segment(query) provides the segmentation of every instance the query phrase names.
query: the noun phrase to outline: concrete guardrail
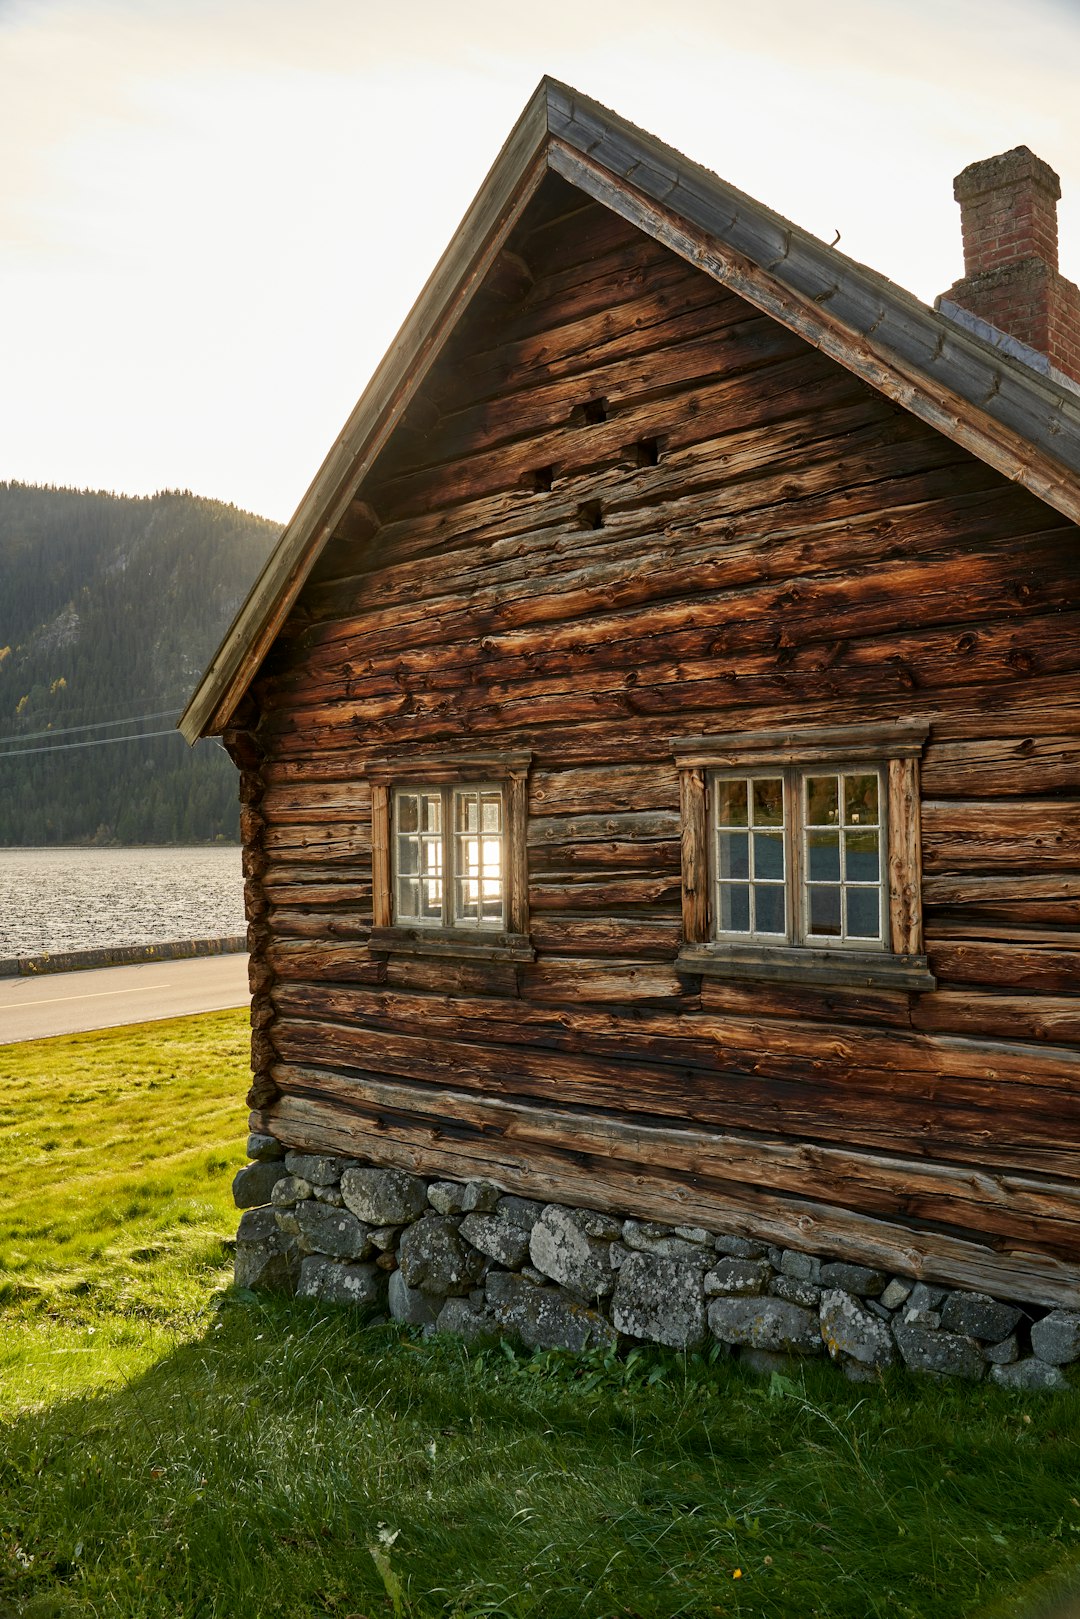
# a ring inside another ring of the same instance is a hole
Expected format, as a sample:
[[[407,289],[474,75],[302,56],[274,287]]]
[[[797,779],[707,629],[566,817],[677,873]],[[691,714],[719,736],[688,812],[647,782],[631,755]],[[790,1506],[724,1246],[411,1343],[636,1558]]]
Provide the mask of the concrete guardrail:
[[[59,952],[30,957],[19,957],[0,960],[0,977],[26,976],[165,960],[172,960],[246,951],[248,947],[246,936],[242,934],[221,938],[164,942],[127,946],[109,946],[86,950]]]

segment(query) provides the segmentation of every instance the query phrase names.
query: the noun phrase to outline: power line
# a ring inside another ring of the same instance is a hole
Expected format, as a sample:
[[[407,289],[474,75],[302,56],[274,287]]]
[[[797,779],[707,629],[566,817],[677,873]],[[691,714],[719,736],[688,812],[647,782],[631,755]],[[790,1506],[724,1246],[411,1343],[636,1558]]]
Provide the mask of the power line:
[[[55,728],[36,733],[28,733],[0,738],[0,748],[10,743],[33,741],[42,738],[69,734],[82,731],[109,728],[115,726],[133,724],[164,717],[171,717],[179,712],[179,705],[169,709],[139,716]]]
[[[17,756],[69,750],[120,743],[179,734],[174,726],[167,729],[126,736],[106,738],[98,738],[77,742],[62,743],[52,746],[8,750],[0,754],[0,760]]]

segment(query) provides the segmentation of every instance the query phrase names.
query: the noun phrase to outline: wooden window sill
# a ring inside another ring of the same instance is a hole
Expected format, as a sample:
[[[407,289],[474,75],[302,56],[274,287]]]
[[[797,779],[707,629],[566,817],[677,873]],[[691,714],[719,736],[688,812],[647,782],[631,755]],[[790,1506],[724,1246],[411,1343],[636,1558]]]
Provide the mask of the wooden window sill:
[[[735,945],[702,944],[684,946],[675,963],[677,972],[729,979],[869,988],[888,988],[925,992],[937,987],[925,955],[901,955],[883,951],[830,950],[807,946]]]
[[[374,952],[403,956],[527,963],[534,961],[536,953],[527,935],[490,930],[429,927],[388,926],[372,928],[368,947]]]

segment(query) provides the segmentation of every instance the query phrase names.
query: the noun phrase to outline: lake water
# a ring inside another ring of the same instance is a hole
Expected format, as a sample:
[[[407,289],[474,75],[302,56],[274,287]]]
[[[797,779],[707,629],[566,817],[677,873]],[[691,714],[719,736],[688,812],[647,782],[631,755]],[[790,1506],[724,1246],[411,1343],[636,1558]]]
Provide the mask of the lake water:
[[[231,846],[96,849],[76,848],[0,848],[0,958],[111,946],[133,945],[241,934],[245,931],[240,847]]]

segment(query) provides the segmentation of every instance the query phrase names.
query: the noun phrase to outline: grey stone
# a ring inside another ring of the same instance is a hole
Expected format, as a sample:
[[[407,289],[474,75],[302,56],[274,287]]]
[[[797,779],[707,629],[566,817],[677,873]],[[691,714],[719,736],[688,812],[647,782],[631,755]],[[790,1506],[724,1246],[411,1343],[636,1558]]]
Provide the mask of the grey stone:
[[[497,1214],[469,1213],[462,1221],[459,1229],[462,1237],[480,1251],[498,1263],[510,1269],[518,1269],[529,1255],[529,1231]]]
[[[743,1346],[738,1351],[738,1362],[759,1375],[771,1375],[775,1373],[790,1377],[798,1375],[802,1369],[802,1362],[794,1355],[773,1350],[756,1348],[751,1346]]]
[[[1080,1358],[1080,1312],[1061,1309],[1055,1309],[1031,1326],[1031,1346],[1041,1360],[1057,1365],[1064,1364]]]
[[[874,1366],[868,1365],[852,1359],[845,1359],[840,1362],[840,1368],[844,1376],[850,1381],[858,1383],[874,1383],[880,1381],[880,1370]]]
[[[944,1302],[941,1312],[941,1324],[945,1330],[962,1333],[986,1342],[996,1343],[1007,1337],[1021,1320],[1023,1312],[1020,1308],[999,1302],[986,1295],[976,1293],[954,1292]]]
[[[693,1240],[678,1236],[672,1229],[650,1222],[627,1220],[615,1232],[616,1238],[621,1233],[624,1244],[632,1250],[670,1258],[693,1258],[701,1253],[701,1245]]]
[[[291,1206],[311,1197],[312,1189],[311,1184],[302,1178],[283,1173],[274,1186],[271,1195],[271,1202],[276,1206],[282,1207]]]
[[[854,1293],[839,1289],[826,1289],[822,1295],[819,1312],[821,1337],[832,1360],[844,1358],[854,1360],[867,1367],[881,1368],[894,1364],[895,1350],[889,1326],[871,1313]]]
[[[507,1195],[500,1198],[495,1211],[501,1218],[529,1233],[542,1214],[544,1206],[542,1202],[511,1195]]]
[[[545,1274],[531,1265],[526,1264],[520,1267],[520,1274],[525,1278],[537,1285],[546,1285],[549,1279]]]
[[[301,1232],[301,1227],[295,1211],[295,1206],[274,1209],[274,1217],[279,1231],[292,1239],[299,1239]]]
[[[465,1185],[461,1208],[464,1213],[488,1213],[494,1211],[503,1195],[502,1189],[491,1182],[483,1180],[471,1180]]]
[[[493,1312],[482,1305],[478,1306],[472,1298],[450,1297],[443,1302],[435,1322],[436,1332],[452,1334],[467,1341],[496,1336],[499,1331],[499,1323]]]
[[[613,1271],[618,1271],[629,1256],[630,1251],[619,1242],[611,1242],[609,1249],[609,1259]]]
[[[548,1277],[564,1286],[578,1298],[587,1299],[604,1296],[612,1291],[615,1279],[608,1244],[589,1236],[577,1211],[555,1204],[546,1206],[530,1235],[530,1254],[533,1265]]]
[[[784,1249],[770,1244],[767,1249],[767,1256],[774,1269],[778,1271],[781,1269],[781,1265]]]
[[[301,1261],[298,1296],[315,1298],[328,1302],[363,1306],[384,1307],[386,1294],[386,1275],[373,1264],[339,1263],[319,1255],[310,1255]]]
[[[970,1337],[926,1328],[917,1323],[894,1320],[893,1333],[906,1365],[914,1371],[934,1374],[941,1377],[956,1377],[978,1381],[987,1369],[979,1345]]]
[[[409,1286],[400,1270],[396,1270],[389,1275],[388,1292],[388,1306],[391,1317],[406,1324],[416,1326],[426,1326],[434,1323],[439,1313],[442,1301]]]
[[[299,1204],[295,1212],[300,1231],[301,1245],[306,1251],[320,1253],[332,1257],[352,1260],[365,1258],[371,1249],[369,1228],[346,1209],[334,1209],[312,1199]]]
[[[897,1278],[892,1278],[881,1294],[881,1302],[888,1310],[895,1310],[907,1301],[912,1290],[912,1284]]]
[[[864,1301],[868,1309],[879,1319],[889,1323],[892,1319],[893,1312],[876,1299],[871,1298]]]
[[[1022,1390],[1067,1390],[1072,1386],[1058,1365],[1033,1357],[1010,1364],[995,1364],[991,1366],[989,1374],[991,1381],[1003,1387]]]
[[[750,1298],[716,1298],[708,1307],[708,1324],[714,1335],[723,1342],[758,1349],[808,1355],[824,1353],[817,1316],[804,1308],[772,1297]]]
[[[807,1309],[818,1311],[822,1291],[820,1286],[783,1275],[773,1275],[767,1290],[774,1296]]]
[[[676,1236],[699,1245],[712,1246],[712,1234],[703,1228],[687,1226],[678,1226],[673,1229]]]
[[[1019,1343],[1016,1335],[1012,1334],[998,1343],[990,1345],[984,1345],[983,1350],[984,1359],[993,1364],[1005,1365],[1015,1363],[1019,1358]]]
[[[582,1230],[589,1236],[602,1241],[612,1241],[620,1239],[623,1232],[623,1222],[599,1211],[582,1209],[577,1211]]]
[[[236,1286],[256,1291],[293,1293],[299,1273],[299,1254],[276,1232],[274,1237],[261,1241],[236,1241],[234,1253],[234,1281]]]
[[[418,1177],[400,1170],[363,1166],[347,1169],[341,1176],[341,1189],[345,1204],[357,1217],[374,1227],[405,1224],[417,1218],[428,1205],[427,1184]]]
[[[821,1285],[828,1289],[836,1289],[861,1297],[877,1297],[884,1291],[887,1279],[883,1272],[863,1266],[841,1262],[833,1262],[822,1265],[820,1276]]]
[[[237,1241],[255,1242],[276,1239],[278,1228],[275,1213],[272,1207],[263,1206],[246,1210],[241,1217],[237,1232]]]
[[[434,1181],[427,1187],[427,1200],[436,1212],[444,1216],[463,1213],[464,1208],[465,1186],[461,1183],[449,1181]]]
[[[735,1235],[722,1234],[715,1237],[713,1245],[718,1253],[730,1257],[754,1260],[768,1257],[770,1250],[766,1244]]]
[[[341,1159],[325,1155],[307,1154],[295,1151],[288,1151],[285,1157],[286,1166],[290,1173],[307,1181],[313,1186],[332,1186],[338,1183],[341,1173]]]
[[[484,1257],[463,1241],[452,1218],[429,1213],[410,1225],[401,1235],[397,1259],[407,1285],[438,1295],[468,1293],[483,1273]]]
[[[794,1250],[786,1249],[782,1251],[779,1269],[783,1274],[797,1280],[815,1283],[820,1282],[821,1266],[820,1259]]]
[[[674,1259],[648,1252],[631,1252],[619,1270],[612,1302],[612,1321],[618,1331],[633,1337],[679,1349],[696,1347],[704,1341],[706,1328],[703,1286],[703,1274],[707,1260],[701,1251],[696,1260]]]
[[[947,1295],[947,1289],[918,1282],[913,1285],[907,1301],[910,1308],[934,1311],[939,1310]]]
[[[261,1133],[250,1133],[247,1139],[246,1155],[249,1160],[266,1161],[274,1161],[283,1159],[285,1155],[285,1147],[275,1138],[269,1135]]]
[[[371,1228],[370,1236],[373,1246],[381,1252],[388,1252],[396,1247],[401,1227],[394,1225]]]
[[[926,1331],[938,1331],[941,1326],[941,1314],[935,1310],[917,1308],[910,1306],[904,1310],[902,1319],[904,1325],[919,1328]]]
[[[617,1332],[598,1312],[567,1296],[561,1289],[537,1285],[513,1273],[498,1270],[488,1275],[486,1289],[487,1303],[501,1329],[513,1335],[530,1348],[564,1348],[577,1352],[593,1346],[615,1345]]]
[[[339,1189],[335,1186],[313,1185],[312,1190],[313,1197],[320,1202],[331,1207],[340,1208],[344,1206],[344,1201]]]
[[[760,1295],[764,1292],[773,1273],[767,1261],[761,1260],[756,1261],[727,1257],[722,1259],[705,1275],[704,1288],[708,1296]]]
[[[235,1176],[232,1185],[232,1192],[235,1206],[240,1209],[261,1206],[270,1203],[274,1185],[287,1174],[282,1161],[255,1161],[240,1169]]]

